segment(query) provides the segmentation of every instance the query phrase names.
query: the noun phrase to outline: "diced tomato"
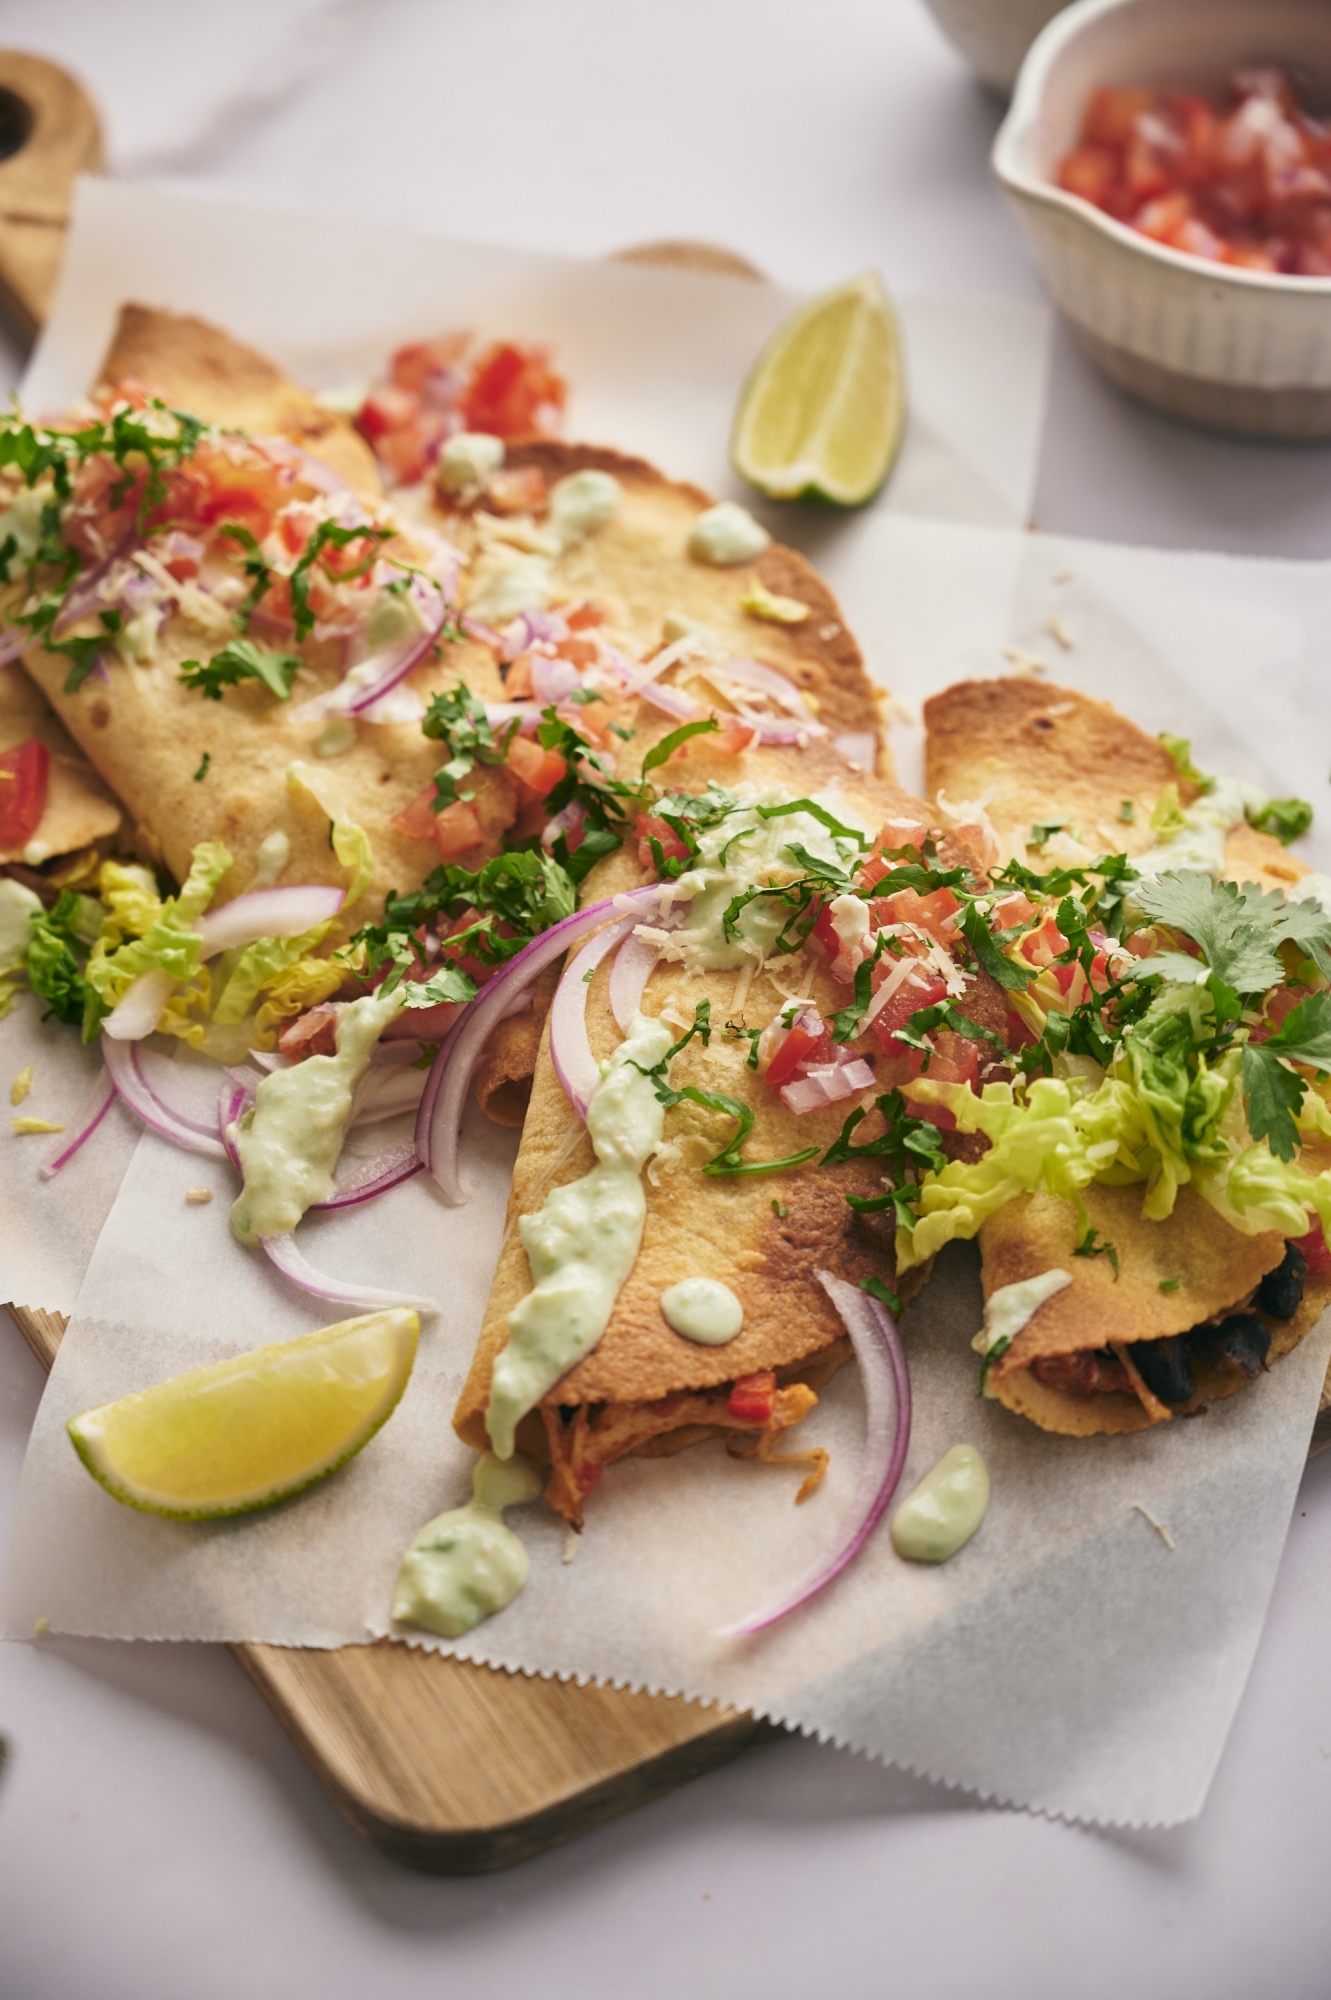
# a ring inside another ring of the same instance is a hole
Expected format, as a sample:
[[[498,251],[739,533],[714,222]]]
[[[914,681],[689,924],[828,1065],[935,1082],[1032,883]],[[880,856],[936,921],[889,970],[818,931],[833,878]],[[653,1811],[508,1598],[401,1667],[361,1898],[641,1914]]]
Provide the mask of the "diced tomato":
[[[805,1009],[781,1040],[765,1072],[766,1081],[774,1089],[778,1089],[810,1064],[830,1062],[832,1048],[830,1030],[814,1009]]]
[[[746,724],[738,717],[719,715],[715,718],[720,724],[720,730],[701,739],[711,749],[723,755],[734,756],[742,755],[752,748],[758,740],[758,732],[753,725]]]
[[[389,821],[392,827],[410,838],[421,839],[433,839],[436,816],[432,805],[437,795],[435,786],[432,781]]]
[[[901,890],[888,897],[875,899],[872,908],[880,926],[910,924],[927,932],[946,945],[954,938],[957,929],[956,914],[961,906],[951,889],[940,888],[923,897],[914,889]]]
[[[893,819],[885,822],[860,870],[859,881],[861,887],[872,888],[894,867],[903,864],[903,860],[920,859],[929,833],[927,825],[912,819]]]
[[[971,1089],[975,1089],[978,1079],[980,1052],[978,1043],[952,1030],[940,1029],[934,1032],[935,1051],[928,1061],[927,1068],[916,1072],[917,1079],[921,1074],[929,1081],[961,1085]],[[956,1130],[956,1115],[944,1106],[931,1103],[927,1113],[929,1120],[942,1131]],[[909,1095],[910,1084],[907,1080],[902,1086]]]
[[[1050,965],[1054,959],[1068,950],[1068,941],[1058,927],[1053,914],[1049,912],[1037,929],[1030,933],[1020,941],[1021,952],[1029,964],[1041,966]]]
[[[644,869],[654,869],[656,861],[650,842],[653,838],[659,843],[663,858],[667,860],[682,860],[687,858],[689,850],[665,821],[654,815],[639,812],[635,824],[640,864]]]
[[[913,967],[871,1022],[872,1031],[886,1055],[893,1058],[918,1054],[894,1039],[897,1030],[905,1026],[916,1011],[938,1004],[947,996],[945,981],[926,967]],[[886,958],[881,961],[875,975],[875,987],[881,986],[897,962]],[[917,1074],[917,1065],[907,1070],[907,1074]]]
[[[393,355],[390,370],[393,384],[418,396],[425,392],[435,377],[457,366],[465,352],[470,336],[463,333],[443,336],[433,341],[409,344],[401,348]]]
[[[555,751],[542,749],[533,739],[515,735],[510,744],[507,759],[508,765],[521,786],[534,797],[544,797],[567,773],[567,763]]]
[[[1083,142],[1116,148],[1124,146],[1133,136],[1138,118],[1152,107],[1155,93],[1147,88],[1118,88],[1100,87],[1093,92],[1083,124]]]
[[[1117,158],[1114,152],[1100,146],[1082,145],[1065,157],[1058,169],[1059,184],[1066,190],[1103,208],[1117,178]]]
[[[585,601],[564,611],[565,621],[571,631],[580,631],[600,625],[604,622],[604,615],[598,607],[589,601]]]
[[[510,343],[499,343],[481,356],[461,403],[466,428],[510,439],[535,434],[549,428],[553,416],[563,410],[568,385],[550,366],[549,350],[539,347],[524,348]]]
[[[1264,1010],[1266,1019],[1273,1029],[1278,1028],[1287,1016],[1307,995],[1306,990],[1288,985],[1281,985],[1268,995]]]
[[[776,1372],[768,1370],[736,1378],[727,1401],[728,1414],[743,1422],[764,1425],[771,1421],[776,1393]]]
[[[545,505],[547,494],[545,475],[539,467],[503,468],[492,474],[486,483],[486,504],[491,511],[506,515],[537,511]]]
[[[434,816],[434,838],[441,858],[446,864],[480,843],[483,837],[481,821],[473,805],[459,799]]]
[[[417,416],[420,406],[418,393],[390,383],[381,385],[370,391],[355,419],[356,427],[372,444],[394,432],[407,428]]]
[[[599,650],[595,641],[570,636],[556,643],[555,650],[558,656],[581,668],[585,668],[595,663]]]
[[[1306,1235],[1295,1240],[1304,1257],[1309,1275],[1321,1281],[1331,1280],[1331,1247],[1327,1243],[1320,1221],[1314,1220],[1312,1226]]]
[[[992,915],[995,926],[1000,929],[1010,929],[1033,921],[1039,913],[1038,906],[1023,894],[1019,892],[1003,898],[993,906]]]
[[[49,780],[50,754],[46,744],[37,739],[29,739],[0,754],[0,847],[23,847],[30,841],[42,818],[45,808]]]

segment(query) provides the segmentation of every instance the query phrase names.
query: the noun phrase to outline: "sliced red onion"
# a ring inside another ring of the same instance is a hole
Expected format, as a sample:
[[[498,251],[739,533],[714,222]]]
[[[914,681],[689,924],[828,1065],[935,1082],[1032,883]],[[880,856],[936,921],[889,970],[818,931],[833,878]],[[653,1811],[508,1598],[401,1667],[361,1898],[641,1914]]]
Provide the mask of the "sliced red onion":
[[[702,718],[707,712],[702,704],[676,688],[651,682],[636,690],[642,700],[662,713],[678,721],[684,721]]]
[[[33,641],[33,635],[26,627],[16,625],[6,628],[0,635],[0,666],[7,664],[20,656]]]
[[[519,721],[521,734],[534,735],[541,720],[540,706],[533,702],[509,702],[505,703],[485,703],[486,720],[492,728],[502,728],[515,719]]]
[[[354,1092],[349,1127],[359,1126],[382,1121],[416,1109],[425,1086],[426,1072],[409,1064],[372,1067],[365,1072]]]
[[[292,939],[336,916],[342,907],[345,891],[332,885],[302,884],[262,889],[241,896],[202,915],[196,927],[203,940],[203,956],[207,958],[221,952],[243,947],[265,937]]]
[[[630,933],[618,951],[611,967],[608,996],[612,1014],[622,1033],[627,1034],[639,1008],[645,984],[660,957],[660,947]]]
[[[862,770],[872,771],[875,765],[877,750],[877,741],[873,732],[845,732],[832,738],[832,747],[839,751],[849,762]]]
[[[216,1115],[205,1121],[171,1103],[153,1084],[144,1064],[139,1044],[131,1042],[121,1045],[131,1060],[140,1084],[166,1117],[197,1133],[216,1140],[217,1126]],[[108,1068],[115,1074],[114,1064],[108,1062]]]
[[[467,1198],[458,1173],[458,1136],[470,1080],[494,1026],[505,1017],[518,994],[526,991],[538,975],[574,943],[614,918],[630,914],[639,920],[656,907],[663,890],[654,883],[602,901],[561,920],[528,944],[489,980],[438,1052],[421,1099],[416,1126],[416,1149],[450,1205],[462,1205]]]
[[[734,682],[764,692],[794,716],[805,719],[810,715],[809,704],[798,686],[785,675],[765,664],[745,658],[729,658],[706,670],[710,676],[713,672]]]
[[[505,638],[496,628],[468,614],[463,614],[459,622],[466,635],[492,648],[502,657],[508,657],[505,652]]]
[[[243,1170],[237,1144],[237,1128],[240,1120],[252,1100],[252,1090],[238,1073],[228,1071],[220,1092],[218,1110],[218,1128],[223,1148],[235,1171],[243,1177]]]
[[[132,517],[121,531],[109,553],[85,574],[80,575],[66,595],[52,626],[52,637],[59,637],[88,613],[101,607],[103,586],[110,571],[137,538]]]
[[[69,1162],[99,1126],[117,1095],[116,1086],[108,1070],[104,1067],[99,1073],[92,1089],[76,1115],[72,1126],[60,1135],[56,1148],[40,1167],[41,1177],[50,1179]]]
[[[895,1492],[906,1460],[911,1424],[911,1394],[906,1356],[894,1318],[881,1302],[824,1269],[815,1273],[844,1322],[855,1349],[865,1396],[867,1426],[865,1460],[851,1504],[834,1541],[815,1565],[777,1603],[719,1630],[717,1637],[747,1637],[765,1629],[809,1601],[831,1583],[860,1552]]]
[[[405,1141],[395,1147],[389,1148],[359,1163],[345,1174],[338,1177],[334,1193],[327,1201],[313,1205],[310,1212],[335,1210],[361,1204],[376,1197],[424,1170],[411,1141]]]
[[[267,1073],[283,1068],[291,1066],[290,1060],[278,1051],[265,1051],[251,1050],[249,1056],[251,1062]]]
[[[569,630],[566,620],[562,614],[547,611],[529,610],[520,613],[497,635],[502,658],[508,663],[537,642],[557,642],[567,637]]]
[[[320,1299],[370,1310],[392,1307],[407,1307],[430,1313],[439,1311],[437,1300],[364,1286],[325,1276],[310,1265],[295,1243],[293,1233],[260,1238],[262,1249],[280,1272],[299,1288]]]
[[[531,678],[534,697],[542,705],[556,704],[564,700],[581,685],[581,675],[572,662],[533,651],[531,655]]]
[[[874,1072],[866,1060],[855,1058],[850,1060],[811,1066],[802,1077],[780,1087],[779,1095],[789,1110],[799,1116],[838,1102],[874,1086]]]
[[[572,1108],[585,1120],[590,1100],[601,1079],[601,1069],[590,1048],[586,1023],[586,1012],[591,976],[607,954],[628,937],[638,920],[634,914],[608,926],[591,938],[569,962],[556,991],[550,1014],[550,1052],[556,1075]]]
[[[140,975],[133,981],[102,1024],[102,1034],[114,1041],[140,1040],[153,1031],[176,983],[169,973],[155,968]]]
[[[216,1157],[225,1157],[225,1149],[218,1139],[186,1122],[164,1104],[148,1086],[140,1068],[135,1046],[103,1036],[102,1047],[107,1071],[119,1095],[149,1129],[185,1150]]]
[[[407,640],[355,665],[335,687],[293,709],[290,720],[301,722],[339,714],[359,715],[378,704],[429,654],[444,626],[450,605],[442,588],[433,588],[413,579],[412,600],[423,622],[421,629]]]
[[[541,834],[541,846],[548,852],[552,852],[559,835],[569,835],[581,827],[586,816],[585,806],[579,800],[572,800],[546,823]]]

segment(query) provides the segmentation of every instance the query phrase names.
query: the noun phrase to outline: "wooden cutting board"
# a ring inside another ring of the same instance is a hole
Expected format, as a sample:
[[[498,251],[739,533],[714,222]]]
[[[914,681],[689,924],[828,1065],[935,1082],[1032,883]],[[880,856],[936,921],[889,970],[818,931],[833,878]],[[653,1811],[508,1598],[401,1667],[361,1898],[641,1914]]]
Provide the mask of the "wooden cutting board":
[[[415,1867],[450,1874],[477,1873],[515,1864],[638,1806],[782,1731],[729,1709],[708,1709],[674,1698],[525,1677],[385,1642],[326,1651],[237,1644],[234,1654],[353,1825],[384,1852]],[[75,175],[102,164],[97,115],[78,85],[62,71],[36,58],[0,51],[0,312],[26,341],[40,328],[54,294]],[[747,261],[715,246],[669,241],[621,251],[622,258],[754,279],[762,275]],[[9,1311],[40,1362],[50,1370],[66,1323],[60,1315],[11,1304]],[[1314,1434],[1313,1450],[1331,1442],[1331,1375]]]

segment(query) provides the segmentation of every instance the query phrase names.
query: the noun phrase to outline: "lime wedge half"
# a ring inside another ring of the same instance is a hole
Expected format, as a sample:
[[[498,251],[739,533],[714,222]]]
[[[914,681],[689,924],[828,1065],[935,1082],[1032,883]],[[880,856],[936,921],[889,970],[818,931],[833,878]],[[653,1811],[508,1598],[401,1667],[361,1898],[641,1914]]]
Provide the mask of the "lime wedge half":
[[[779,327],[758,359],[741,393],[732,433],[731,458],[740,475],[772,499],[820,498],[842,506],[860,506],[877,492],[895,460],[903,434],[906,402],[904,363],[892,304],[877,274],[869,271],[811,301]]]
[[[290,1497],[334,1471],[360,1450],[392,1413],[409,1379],[417,1348],[419,1321],[415,1311],[398,1307],[354,1318],[287,1342],[270,1344],[227,1361],[188,1373],[73,1418],[66,1427],[85,1467],[115,1499],[139,1510],[190,1521],[236,1515]]]

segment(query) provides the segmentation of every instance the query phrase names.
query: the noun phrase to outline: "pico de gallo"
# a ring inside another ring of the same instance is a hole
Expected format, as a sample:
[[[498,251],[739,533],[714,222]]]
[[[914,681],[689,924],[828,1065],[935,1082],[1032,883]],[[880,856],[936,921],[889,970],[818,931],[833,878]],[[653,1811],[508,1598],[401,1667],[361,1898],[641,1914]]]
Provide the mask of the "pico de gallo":
[[[1191,255],[1253,271],[1312,277],[1331,277],[1331,125],[1300,104],[1291,78],[1276,67],[1236,71],[1224,100],[1216,103],[1196,94],[1148,88],[1098,88],[1092,95],[1076,147],[1060,161],[1058,185],[1154,240]]]
[[[473,354],[470,334],[458,333],[403,346],[392,355],[386,378],[372,387],[357,411],[355,425],[371,446],[389,485],[411,485],[427,477],[446,439],[462,432],[510,441],[557,433],[569,385],[554,368],[549,348],[501,340]],[[513,472],[498,479],[488,501],[510,510],[531,505],[530,484]]]

